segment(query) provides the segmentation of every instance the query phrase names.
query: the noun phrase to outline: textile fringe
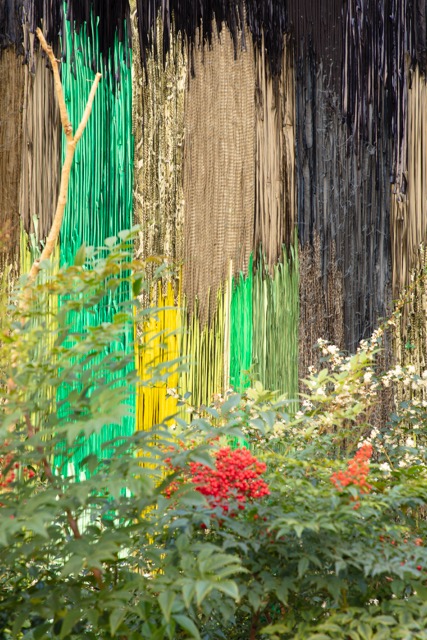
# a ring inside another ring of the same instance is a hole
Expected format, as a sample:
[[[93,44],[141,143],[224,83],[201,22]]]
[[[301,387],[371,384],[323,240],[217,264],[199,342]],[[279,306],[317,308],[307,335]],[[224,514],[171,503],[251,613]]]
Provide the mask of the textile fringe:
[[[7,273],[7,277],[17,278],[19,270],[19,243],[20,231],[19,208],[19,190],[22,143],[22,108],[24,88],[24,70],[21,59],[17,57],[13,48],[9,47],[0,54],[0,84],[2,88],[0,92],[0,227],[1,231],[0,246],[0,274]]]
[[[320,351],[315,346],[319,338],[326,339],[343,350],[345,346],[344,336],[345,332],[344,322],[343,275],[337,268],[334,249],[332,245],[331,258],[326,268],[326,277],[324,273],[325,269],[323,265],[321,243],[319,236],[316,232],[312,244],[307,244],[300,249],[299,256],[299,287],[300,303],[299,332],[299,376],[301,380],[307,377],[311,366],[318,368],[320,364]]]
[[[164,256],[176,263],[181,263],[183,258],[183,227],[184,209],[182,168],[183,164],[184,112],[184,99],[186,76],[186,61],[180,35],[173,39],[163,65],[156,61],[154,53],[146,60],[146,78],[144,78],[137,50],[134,49],[133,82],[133,129],[135,137],[134,178],[134,221],[142,226],[139,243],[136,248],[137,255],[145,258],[151,256]],[[162,38],[163,28],[160,18],[156,24],[158,39]],[[133,46],[139,48],[138,35],[134,29],[133,34]]]
[[[230,385],[239,392],[256,381],[260,381],[266,389],[277,391],[291,399],[296,399],[298,392],[298,367],[299,269],[297,249],[291,246],[289,252],[283,247],[280,262],[274,266],[272,271],[268,268],[266,259],[261,256],[255,270],[250,269],[247,278],[242,273],[232,283],[230,323]]]
[[[282,244],[289,246],[294,233],[295,217],[295,98],[293,64],[293,56],[286,40],[283,47],[283,57],[280,76],[272,76],[266,57],[266,52],[263,40],[260,47],[255,48],[256,83],[255,88],[256,116],[255,204],[254,239],[253,249],[256,256],[260,249],[265,255],[270,270],[282,256]]]
[[[132,123],[132,84],[131,69],[128,65],[131,56],[126,39],[121,43],[117,37],[106,64],[102,55],[98,39],[98,32],[93,22],[89,37],[87,25],[82,25],[79,32],[74,32],[69,22],[65,21],[64,45],[67,51],[72,51],[74,45],[74,57],[62,63],[62,80],[71,122],[75,123],[80,121],[94,74],[94,67],[104,74],[96,94],[90,119],[77,149],[70,175],[69,191],[71,197],[66,206],[61,233],[61,264],[70,264],[81,244],[98,247],[103,246],[106,238],[117,236],[119,231],[132,227],[133,148]],[[119,308],[121,302],[130,299],[129,287],[122,284],[114,294],[110,293],[93,313],[81,313],[72,330],[85,333],[86,327],[110,321]],[[135,420],[132,414],[124,418],[121,425],[105,425],[100,432],[88,439],[73,460],[76,470],[84,457],[90,453],[108,455],[108,451],[102,449],[103,443],[119,435],[130,435],[134,431]],[[134,348],[132,326],[122,336],[121,344],[113,347],[132,355]],[[133,409],[135,404],[134,392],[130,389],[127,402]],[[119,373],[114,379],[119,384],[123,374]]]
[[[55,92],[52,72],[41,53],[37,52],[34,56],[33,65],[34,73],[27,64],[24,68],[25,81],[24,96],[22,160],[20,194],[20,211],[24,228],[31,240],[31,236],[40,247],[50,230],[56,207],[59,192],[61,152],[61,131],[60,116]]]
[[[172,20],[177,30],[186,41],[192,76],[197,72],[193,56],[199,47],[211,48],[215,39],[222,36],[225,26],[232,39],[233,47],[237,58],[239,49],[246,49],[250,40],[259,47],[264,36],[268,62],[273,75],[279,75],[281,70],[283,38],[287,24],[287,8],[285,0],[201,0],[170,0],[166,3],[162,0],[137,0],[140,47],[143,65],[145,67],[146,53],[154,50],[160,61],[165,59],[171,45],[172,37]],[[160,11],[165,28],[163,39],[159,42],[154,24]]]
[[[183,308],[182,337],[180,347],[180,352],[188,366],[188,371],[181,373],[179,388],[182,395],[189,393],[191,404],[196,407],[210,403],[215,394],[221,393],[224,389],[224,367],[226,328],[225,318],[228,312],[226,308],[227,298],[227,292],[221,287],[217,292],[214,306],[215,310],[209,325],[200,319],[197,301],[193,304],[193,312],[189,314],[184,300]]]
[[[427,284],[425,275],[427,268],[427,251],[425,245],[421,245],[418,249],[417,256],[417,265],[409,273],[411,292],[409,299],[406,305],[406,312],[401,314],[400,321],[396,325],[394,339],[394,349],[397,363],[404,367],[412,365],[415,369],[415,374],[420,375],[427,369]],[[401,383],[398,387],[397,400],[402,401],[421,396],[423,399],[427,399],[427,393],[425,389],[415,391]]]
[[[297,146],[298,216],[299,238],[303,248],[309,243],[313,244],[316,233],[319,238],[324,291],[327,292],[328,271],[335,251],[336,268],[343,276],[344,348],[354,351],[362,338],[369,338],[379,319],[386,317],[389,299],[387,286],[390,271],[389,218],[391,156],[391,142],[384,134],[366,143],[357,150],[357,138],[349,134],[347,126],[342,120],[338,96],[329,86],[328,77],[321,64],[316,65],[308,59],[298,70],[297,85]]]
[[[142,328],[143,340],[136,342],[136,354],[137,366],[141,384],[137,390],[137,418],[136,427],[140,430],[149,430],[155,425],[165,422],[167,418],[177,413],[177,402],[176,398],[179,382],[178,363],[179,353],[181,318],[181,310],[175,306],[175,289],[170,281],[166,286],[166,295],[162,293],[161,282],[154,286],[151,291],[151,296],[155,309],[155,314]],[[164,382],[149,384],[153,370],[162,370],[162,363],[175,361],[173,365],[168,369],[160,371],[164,377]],[[152,290],[157,287],[157,291]]]
[[[254,281],[253,272],[253,257],[251,256],[247,277],[241,272],[238,276],[232,279],[231,288],[230,331],[229,383],[237,391],[242,391],[251,384],[252,355],[253,351],[253,285]]]
[[[246,272],[252,247],[255,196],[254,189],[255,157],[254,55],[253,48],[248,41],[246,51],[238,51],[236,60],[232,37],[228,30],[223,29],[220,38],[213,33],[211,48],[198,47],[194,52],[195,77],[188,80],[185,100],[184,181],[185,214],[184,281],[183,286],[190,314],[194,310],[196,297],[199,318],[202,324],[215,315],[216,296],[210,295],[208,304],[208,292],[216,292],[227,278],[230,259],[235,273]]]
[[[290,249],[283,248],[282,260],[274,266],[272,272],[268,272],[266,263],[262,259],[254,275],[253,316],[253,377],[262,382],[265,388],[285,395],[292,400],[297,399],[298,389],[298,331],[299,309],[299,271],[297,247],[291,245]]]
[[[407,150],[406,193],[396,187],[392,196],[391,219],[393,282],[393,297],[397,298],[410,283],[411,272],[418,268],[420,244],[427,241],[427,164],[425,160],[427,145],[427,84],[418,67],[410,75],[411,81],[408,93],[406,126]],[[403,315],[406,319],[406,310]]]

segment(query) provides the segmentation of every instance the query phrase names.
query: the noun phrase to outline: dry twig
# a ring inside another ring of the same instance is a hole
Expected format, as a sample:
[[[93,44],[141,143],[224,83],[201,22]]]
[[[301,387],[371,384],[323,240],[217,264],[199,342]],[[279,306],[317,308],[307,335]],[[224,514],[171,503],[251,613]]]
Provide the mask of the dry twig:
[[[66,155],[61,174],[60,190],[56,209],[51,228],[44,247],[39,259],[35,260],[29,273],[30,280],[34,280],[38,274],[40,262],[44,260],[49,259],[53,252],[60,232],[65,208],[67,201],[68,185],[73,158],[77,144],[80,139],[89,119],[96,91],[101,77],[100,73],[96,74],[81,121],[74,136],[72,125],[69,118],[65,101],[57,62],[51,46],[46,41],[41,30],[38,28],[36,32],[42,47],[48,56],[51,63],[54,77],[54,82],[59,105],[62,126],[66,137],[67,144]]]

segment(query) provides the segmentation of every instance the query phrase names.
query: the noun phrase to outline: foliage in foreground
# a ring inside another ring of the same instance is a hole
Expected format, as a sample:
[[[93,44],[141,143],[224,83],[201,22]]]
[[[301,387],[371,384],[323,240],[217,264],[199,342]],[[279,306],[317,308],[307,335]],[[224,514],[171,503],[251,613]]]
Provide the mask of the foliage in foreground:
[[[10,326],[3,336],[2,357],[3,390],[0,435],[0,638],[124,639],[129,640],[200,639],[346,639],[427,638],[426,468],[424,379],[400,368],[382,374],[375,370],[376,345],[366,344],[354,356],[341,356],[333,346],[322,343],[325,369],[311,374],[300,410],[295,414],[292,404],[257,385],[242,395],[229,393],[208,407],[191,408],[191,425],[176,416],[173,421],[105,444],[105,456],[88,455],[77,470],[73,465],[85,439],[107,424],[119,424],[131,409],[126,402],[129,386],[136,381],[129,356],[119,347],[136,316],[157,313],[124,302],[110,323],[76,332],[72,317],[111,300],[111,294],[129,285],[137,295],[144,286],[144,265],[129,258],[131,235],[124,234],[101,251],[81,250],[75,264],[54,275],[45,268],[25,298],[11,309]],[[369,426],[370,409],[377,403],[382,388],[398,382],[412,388],[413,398],[395,411],[389,424],[373,431]],[[153,367],[151,383],[164,381],[168,367]],[[250,454],[229,446],[242,440],[250,445]]]

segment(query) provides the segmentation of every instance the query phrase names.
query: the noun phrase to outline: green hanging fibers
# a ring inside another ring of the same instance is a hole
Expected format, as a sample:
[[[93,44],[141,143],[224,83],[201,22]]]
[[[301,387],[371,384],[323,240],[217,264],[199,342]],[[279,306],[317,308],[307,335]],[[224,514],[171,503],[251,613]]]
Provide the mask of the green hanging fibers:
[[[93,108],[87,127],[77,148],[70,176],[69,195],[61,233],[61,246],[60,265],[72,263],[79,247],[84,243],[88,246],[102,247],[106,238],[116,236],[118,232],[132,226],[133,155],[131,51],[128,47],[126,36],[121,43],[116,35],[113,47],[103,61],[99,45],[98,24],[92,13],[92,26],[89,38],[87,24],[83,24],[77,32],[67,19],[65,23],[64,44],[67,55],[62,65],[62,78],[65,99],[71,120],[75,128],[80,121],[95,73],[101,71],[102,79],[95,97]],[[108,300],[94,309],[94,314],[82,313],[74,320],[73,329],[77,332],[84,332],[86,327],[110,321],[122,302],[131,298],[128,285],[122,285],[117,291],[108,295]],[[134,416],[125,418],[121,426],[105,425],[99,434],[95,434],[87,441],[73,461],[77,471],[81,460],[90,453],[100,454],[103,443],[119,435],[130,435],[134,429]],[[133,328],[129,327],[120,346],[127,354],[133,351]],[[58,395],[58,401],[66,398],[67,392],[64,388]],[[129,405],[134,406],[134,394],[130,391],[128,399]],[[63,159],[65,155],[65,139],[63,138]]]
[[[233,277],[230,317],[230,384],[236,391],[240,392],[250,385],[250,379],[248,375],[250,372],[252,363],[253,335],[253,257],[251,256],[248,268],[248,275],[246,278],[241,272],[236,283]]]
[[[298,392],[298,331],[299,309],[299,270],[296,243],[290,247],[289,256],[284,246],[282,261],[274,266],[271,274],[261,258],[253,280],[253,375],[256,380],[260,380],[266,389],[278,391],[292,400],[297,398]]]
[[[272,274],[268,269],[261,254],[254,273],[251,258],[247,277],[240,273],[238,281],[233,283],[231,302],[230,337],[230,385],[237,391],[241,392],[256,380],[260,381],[265,388],[285,395],[292,400],[297,399],[298,391],[298,331],[299,309],[299,272],[296,242],[290,249],[289,255],[283,246],[282,261],[273,267]]]

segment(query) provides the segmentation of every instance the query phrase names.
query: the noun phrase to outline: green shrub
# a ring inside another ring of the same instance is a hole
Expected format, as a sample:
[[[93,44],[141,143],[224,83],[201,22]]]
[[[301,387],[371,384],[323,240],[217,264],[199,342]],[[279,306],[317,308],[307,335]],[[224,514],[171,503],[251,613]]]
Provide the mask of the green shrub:
[[[123,301],[110,323],[74,331],[73,316],[107,303],[110,295],[127,282],[137,296],[144,287],[144,264],[130,258],[132,232],[98,252],[82,248],[74,265],[53,274],[46,265],[35,285],[24,281],[10,312],[11,321],[2,338],[2,391],[0,441],[0,638],[36,638],[151,640],[195,638],[213,639],[344,639],[427,638],[426,483],[424,381],[409,370],[375,372],[376,345],[366,345],[349,358],[322,342],[325,368],[311,374],[298,412],[258,383],[242,395],[229,392],[209,407],[193,408],[191,425],[176,417],[173,427],[155,426],[152,431],[118,436],[75,466],[86,439],[110,424],[120,426],[130,411],[129,388],[138,382],[131,356],[119,347],[137,317],[157,312]],[[381,388],[397,381],[414,386],[414,399],[395,410],[389,424],[374,430],[369,427],[370,410],[378,400]],[[249,442],[250,454],[234,453],[229,447],[235,440]],[[165,378],[166,365],[152,370],[152,383]]]

